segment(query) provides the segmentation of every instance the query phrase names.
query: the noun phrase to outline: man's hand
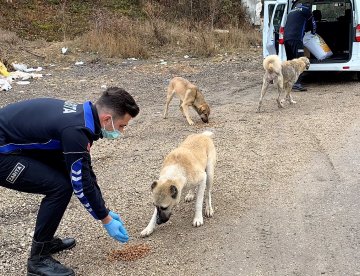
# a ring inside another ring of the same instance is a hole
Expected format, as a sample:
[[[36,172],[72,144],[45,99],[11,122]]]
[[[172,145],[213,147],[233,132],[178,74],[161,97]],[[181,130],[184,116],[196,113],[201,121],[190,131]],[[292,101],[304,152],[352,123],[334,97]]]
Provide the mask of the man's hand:
[[[109,215],[114,219],[122,223],[123,225],[124,223],[118,214],[112,211],[109,211]]]
[[[125,227],[124,227],[123,223],[117,220],[110,217],[110,223],[103,224],[104,227],[107,231],[109,235],[110,236],[115,239],[123,243],[126,243],[129,239],[129,237]],[[109,218],[109,216],[103,220],[103,221],[108,218]]]

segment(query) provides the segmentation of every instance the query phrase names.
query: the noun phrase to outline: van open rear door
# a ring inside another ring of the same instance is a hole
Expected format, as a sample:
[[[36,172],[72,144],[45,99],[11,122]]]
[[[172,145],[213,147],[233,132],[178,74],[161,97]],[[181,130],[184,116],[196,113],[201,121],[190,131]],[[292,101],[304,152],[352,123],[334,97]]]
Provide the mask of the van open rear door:
[[[265,36],[266,34],[266,38],[263,37],[263,41],[267,43],[263,46],[266,48],[266,51],[263,51],[264,57],[270,54],[278,54],[281,60],[286,60],[286,56],[285,49],[283,43],[283,28],[285,24],[286,20],[288,5],[288,0],[277,0],[272,13],[269,26],[268,27],[267,32],[265,32],[265,21],[266,19],[265,14],[266,10],[264,10],[264,31],[263,36]],[[265,9],[266,7],[266,2],[269,1],[265,1]],[[268,2],[273,2],[272,0]]]
[[[263,28],[263,34],[262,32],[263,40],[263,56],[264,58],[269,55],[276,54],[275,43],[273,35],[273,26],[271,30],[270,28],[270,24],[274,9],[276,4],[276,0],[268,0],[270,1],[265,0],[264,3],[264,12],[263,19],[264,17]]]

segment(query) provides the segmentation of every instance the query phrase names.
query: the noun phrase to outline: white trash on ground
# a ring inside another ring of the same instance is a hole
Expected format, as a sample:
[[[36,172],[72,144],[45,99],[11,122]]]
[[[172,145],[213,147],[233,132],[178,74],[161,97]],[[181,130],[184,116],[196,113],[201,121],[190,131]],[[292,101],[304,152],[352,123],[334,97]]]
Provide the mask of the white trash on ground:
[[[3,91],[7,91],[11,89],[13,87],[9,84],[11,83],[6,79],[0,78],[0,90]]]
[[[16,71],[14,72],[10,72],[10,76],[9,76],[12,80],[19,79],[25,80],[32,79],[36,79],[41,78],[44,76],[41,74],[33,73],[29,73],[21,71]]]
[[[35,72],[42,71],[43,68],[42,67],[32,68],[28,68],[27,65],[23,64],[17,64],[13,63],[12,65],[15,70],[17,71],[28,72],[32,72],[37,71]]]
[[[30,84],[29,79],[36,79],[41,78],[44,76],[42,74],[34,73],[31,72],[37,72],[43,70],[43,68],[42,67],[32,68],[28,68],[27,65],[23,64],[19,64],[13,63],[12,65],[16,71],[8,72],[6,67],[0,62],[2,66],[0,66],[1,67],[0,78],[0,91],[7,91],[13,88],[11,85],[15,79],[21,79],[15,83],[21,85],[25,85]]]
[[[31,83],[28,81],[17,81],[16,83],[20,85],[27,85]]]

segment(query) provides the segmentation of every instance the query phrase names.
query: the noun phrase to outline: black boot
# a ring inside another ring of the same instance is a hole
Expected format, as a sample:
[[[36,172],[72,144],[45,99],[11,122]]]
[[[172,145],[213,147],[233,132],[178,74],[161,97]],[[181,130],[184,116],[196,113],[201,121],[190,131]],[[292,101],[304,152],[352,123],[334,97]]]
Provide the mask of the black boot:
[[[49,252],[50,254],[54,254],[64,250],[67,250],[72,248],[76,246],[76,242],[75,239],[71,238],[59,239],[61,238],[54,238],[54,239],[50,241],[50,247]]]
[[[28,271],[27,276],[74,276],[75,274],[73,270],[63,265],[59,262],[50,256],[51,242],[39,242],[33,241],[31,249],[30,257],[28,260]]]

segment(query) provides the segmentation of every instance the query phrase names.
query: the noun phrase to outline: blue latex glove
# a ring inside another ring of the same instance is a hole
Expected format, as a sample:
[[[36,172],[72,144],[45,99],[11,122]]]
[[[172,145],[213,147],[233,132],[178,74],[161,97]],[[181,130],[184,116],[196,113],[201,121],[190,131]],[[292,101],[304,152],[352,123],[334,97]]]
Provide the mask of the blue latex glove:
[[[114,219],[122,223],[123,225],[124,223],[118,214],[112,211],[108,211],[110,212],[108,214]]]
[[[110,236],[118,241],[119,241],[123,243],[127,242],[129,239],[128,233],[127,232],[122,222],[119,221],[115,219],[113,219],[107,224],[103,224],[104,227],[107,231],[109,235]]]

